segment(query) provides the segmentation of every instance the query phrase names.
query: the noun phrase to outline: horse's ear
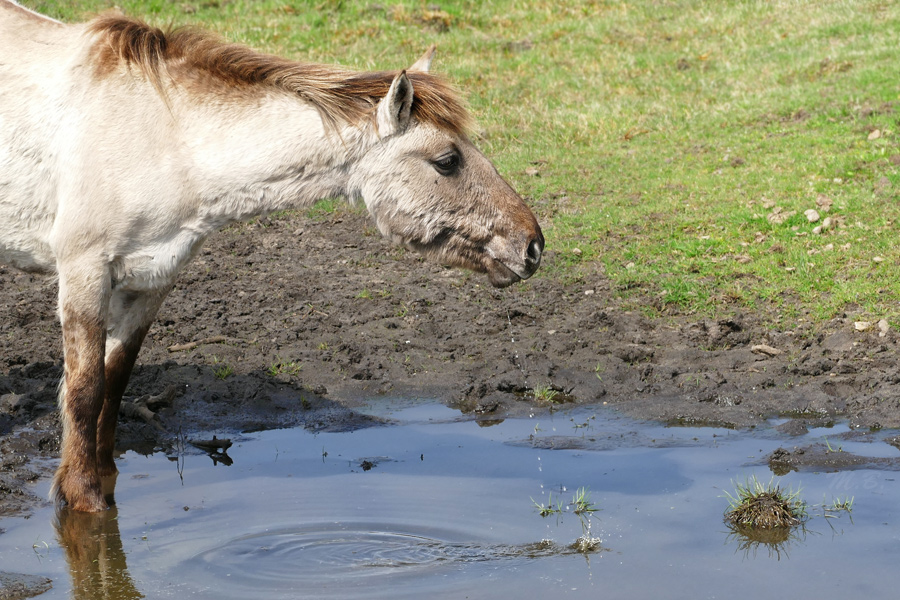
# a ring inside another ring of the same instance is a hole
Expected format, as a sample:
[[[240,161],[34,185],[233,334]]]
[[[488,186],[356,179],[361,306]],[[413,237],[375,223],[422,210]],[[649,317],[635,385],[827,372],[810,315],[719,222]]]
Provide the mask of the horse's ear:
[[[436,44],[432,44],[426,51],[408,70],[413,71],[428,72],[436,52]]]
[[[387,94],[379,103],[377,111],[377,126],[380,137],[386,137],[403,131],[409,126],[414,93],[412,84],[404,70],[393,81]]]

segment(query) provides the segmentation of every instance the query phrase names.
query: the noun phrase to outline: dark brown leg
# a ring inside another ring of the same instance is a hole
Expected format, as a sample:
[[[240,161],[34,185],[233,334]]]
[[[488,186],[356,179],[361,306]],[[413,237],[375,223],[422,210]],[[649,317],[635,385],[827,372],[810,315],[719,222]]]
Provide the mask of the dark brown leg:
[[[157,313],[159,307],[169,290],[168,288],[158,293],[142,293],[113,291],[110,302],[108,334],[106,346],[105,372],[106,392],[97,427],[97,444],[96,449],[99,474],[104,477],[118,472],[114,462],[115,436],[119,407],[144,338]]]
[[[106,280],[101,276],[94,278],[86,277],[84,270],[79,270],[77,279],[70,277],[60,269],[60,315],[62,323],[64,354],[64,377],[60,394],[63,434],[61,463],[54,478],[53,493],[57,501],[64,501],[74,510],[89,512],[101,511],[108,508],[102,494],[96,459],[96,440],[97,426],[105,391],[104,354],[106,335],[105,312],[107,297]]]

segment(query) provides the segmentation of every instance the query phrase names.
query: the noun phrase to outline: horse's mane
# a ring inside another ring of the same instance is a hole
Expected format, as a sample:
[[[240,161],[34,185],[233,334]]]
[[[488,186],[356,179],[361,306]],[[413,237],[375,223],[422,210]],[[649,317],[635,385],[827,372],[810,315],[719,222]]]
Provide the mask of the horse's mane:
[[[357,124],[373,115],[373,108],[387,93],[398,71],[357,72],[326,65],[300,63],[254,51],[243,45],[226,43],[209,33],[190,28],[179,28],[163,31],[139,20],[119,15],[105,15],[90,22],[88,31],[97,36],[94,45],[95,72],[101,77],[109,75],[121,64],[137,67],[162,94],[163,90],[163,71],[178,82],[200,90],[274,88],[298,94],[317,108],[327,122]],[[410,71],[408,75],[414,87],[412,114],[415,119],[458,134],[470,127],[470,117],[458,92],[446,80],[427,73]]]

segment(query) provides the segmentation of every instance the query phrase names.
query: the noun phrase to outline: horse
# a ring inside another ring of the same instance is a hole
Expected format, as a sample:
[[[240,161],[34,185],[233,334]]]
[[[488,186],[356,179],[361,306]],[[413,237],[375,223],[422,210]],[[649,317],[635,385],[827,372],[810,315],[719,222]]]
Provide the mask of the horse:
[[[59,396],[63,430],[60,461],[50,494],[59,506],[90,513],[108,509],[100,479],[117,474],[113,456],[119,406],[144,337],[181,269],[195,256],[209,235],[227,224],[279,210],[309,206],[320,199],[340,197],[363,204],[384,237],[443,264],[485,273],[492,286],[505,287],[530,277],[540,265],[545,240],[534,214],[470,139],[471,118],[457,89],[430,71],[433,47],[407,70],[368,72],[300,62],[262,53],[193,28],[160,29],[119,13],[106,13],[86,23],[64,24],[7,0],[0,0],[0,227],[0,260],[21,269],[58,276],[64,367]]]

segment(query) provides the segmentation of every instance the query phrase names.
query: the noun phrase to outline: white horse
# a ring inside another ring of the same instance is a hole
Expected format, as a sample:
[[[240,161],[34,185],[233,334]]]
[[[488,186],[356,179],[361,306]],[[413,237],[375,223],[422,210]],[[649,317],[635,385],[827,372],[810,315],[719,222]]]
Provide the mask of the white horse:
[[[85,24],[67,25],[38,14],[8,0],[0,3],[0,259],[21,269],[58,274],[65,366],[60,398],[64,426],[61,463],[54,479],[54,498],[81,512],[106,509],[100,477],[116,474],[113,455],[118,408],[142,341],[179,272],[196,254],[209,234],[229,223],[284,208],[307,206],[320,199],[340,196],[364,202],[383,235],[442,263],[486,273],[493,286],[504,287],[532,275],[538,267],[544,243],[540,227],[530,210],[465,135],[470,119],[456,92],[443,80],[427,73],[433,49],[406,72],[354,72],[264,55],[193,30],[162,31],[125,16],[107,15]]]

